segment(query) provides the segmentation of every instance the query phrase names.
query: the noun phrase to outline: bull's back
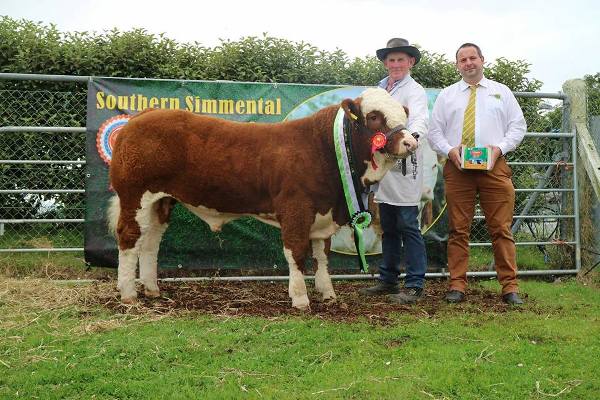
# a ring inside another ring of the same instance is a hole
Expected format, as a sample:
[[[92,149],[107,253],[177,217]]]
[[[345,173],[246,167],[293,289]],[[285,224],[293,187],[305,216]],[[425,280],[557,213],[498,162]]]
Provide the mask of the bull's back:
[[[169,175],[171,171],[175,171],[183,167],[184,161],[182,157],[181,150],[185,148],[186,137],[180,133],[184,124],[182,120],[186,115],[164,110],[146,110],[131,119],[121,130],[115,142],[110,168],[110,177],[112,185],[118,190],[121,185],[130,186]]]
[[[216,208],[227,204],[238,207],[245,204],[257,211],[269,211],[272,207],[268,198],[278,191],[284,189],[285,182],[301,182],[308,179],[309,170],[321,160],[314,153],[314,137],[309,134],[310,125],[300,122],[268,124],[239,123],[177,110],[155,110],[143,112],[132,118],[119,134],[116,142],[111,165],[111,182],[117,191],[126,190],[137,185],[142,193],[146,190],[168,193],[180,200],[195,205],[200,204]]]

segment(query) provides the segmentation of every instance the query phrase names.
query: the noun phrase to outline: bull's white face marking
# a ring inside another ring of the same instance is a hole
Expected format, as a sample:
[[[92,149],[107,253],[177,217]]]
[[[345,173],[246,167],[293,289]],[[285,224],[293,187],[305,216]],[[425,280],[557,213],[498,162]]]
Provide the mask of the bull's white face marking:
[[[406,130],[402,130],[403,136],[402,140],[397,140],[393,148],[389,149],[389,152],[397,158],[405,158],[409,156],[413,152],[417,149],[418,143],[416,139]]]
[[[387,125],[391,128],[401,125],[406,125],[407,119],[406,113],[402,105],[396,100],[385,90],[381,88],[367,88],[361,95],[361,110],[365,119],[368,113],[376,110],[382,113],[386,117]]]
[[[289,295],[292,300],[292,306],[296,308],[304,310],[309,308],[309,300],[307,294],[306,286],[302,272],[299,269],[293,258],[291,250],[284,247],[283,252],[289,266]]]
[[[394,158],[394,159],[386,157],[382,152],[375,152],[373,155],[373,160],[377,166],[377,169],[374,169],[371,161],[366,162],[367,168],[361,179],[362,184],[366,186],[380,181],[389,170],[394,167],[397,158],[406,158],[418,148],[418,141],[407,131],[403,131],[404,135],[403,139],[397,143],[396,148],[391,149],[392,154],[399,157]]]
[[[403,129],[404,137],[399,143],[399,148],[394,150],[394,154],[401,156],[406,155],[404,154],[415,152],[418,146],[418,141],[413,137],[411,133]]]
[[[406,126],[407,120],[407,116],[403,106],[396,100],[385,90],[381,88],[368,88],[361,95],[361,110],[365,119],[370,112],[379,111],[385,117],[387,126],[391,129],[401,126]],[[392,155],[403,158],[407,157],[410,152],[414,152],[417,148],[418,144],[417,140],[413,138],[409,131],[405,129],[403,131],[404,138],[397,143],[394,148],[388,150]]]

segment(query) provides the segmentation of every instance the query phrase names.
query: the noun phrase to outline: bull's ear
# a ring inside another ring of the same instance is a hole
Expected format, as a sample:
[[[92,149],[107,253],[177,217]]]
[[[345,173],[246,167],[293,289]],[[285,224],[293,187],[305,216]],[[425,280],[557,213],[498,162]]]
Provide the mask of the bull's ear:
[[[409,113],[409,109],[405,106],[403,106],[405,112],[407,117],[408,117]]]
[[[341,106],[346,116],[352,120],[362,120],[360,111],[359,107],[355,102],[354,100],[350,99],[346,99],[342,101]]]

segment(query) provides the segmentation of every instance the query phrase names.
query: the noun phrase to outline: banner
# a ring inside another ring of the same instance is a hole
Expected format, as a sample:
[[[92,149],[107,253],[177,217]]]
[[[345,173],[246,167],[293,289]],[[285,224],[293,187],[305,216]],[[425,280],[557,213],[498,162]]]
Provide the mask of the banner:
[[[108,171],[115,137],[131,116],[147,108],[179,109],[241,122],[277,122],[305,117],[324,107],[339,103],[346,98],[357,98],[365,88],[315,85],[247,83],[109,78],[92,78],[89,83],[87,106],[85,257],[92,266],[117,267],[118,252],[115,239],[108,233],[106,214],[109,200],[113,196],[108,179]],[[242,218],[226,224],[221,232],[213,233],[204,222],[179,205],[174,209],[169,226],[160,245],[159,266],[166,268],[192,268],[215,269],[240,268],[272,274],[287,270],[287,263],[283,255],[279,230],[251,218]],[[332,268],[358,272],[358,264],[352,254],[354,249],[343,244],[348,240],[342,233],[333,239],[333,249],[338,252],[329,258]],[[369,263],[376,266],[380,261],[380,239],[375,228],[369,233],[371,240]],[[436,178],[440,174],[436,158],[429,169]],[[429,90],[430,109],[439,90]],[[439,186],[432,183],[429,193],[439,192]],[[433,260],[432,264],[445,264],[445,260]],[[423,206],[434,211],[442,207]],[[439,257],[439,250],[434,250]]]

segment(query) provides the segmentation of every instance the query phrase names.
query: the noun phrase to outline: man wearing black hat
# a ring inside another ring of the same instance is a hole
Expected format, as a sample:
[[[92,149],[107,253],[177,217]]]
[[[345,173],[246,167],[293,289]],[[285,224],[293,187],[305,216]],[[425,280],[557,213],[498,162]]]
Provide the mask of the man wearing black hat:
[[[418,206],[422,195],[423,177],[423,152],[420,146],[416,152],[416,174],[413,174],[413,168],[411,164],[405,170],[399,165],[390,170],[375,189],[375,202],[379,203],[380,219],[383,232],[382,238],[383,262],[379,269],[379,282],[376,286],[359,290],[362,295],[387,295],[391,301],[403,304],[413,304],[423,297],[424,279],[426,268],[426,251],[418,220]],[[379,82],[379,87],[386,89],[395,99],[408,109],[407,130],[423,138],[428,128],[428,105],[425,90],[410,75],[411,68],[419,62],[421,55],[419,50],[404,39],[394,38],[389,40],[386,47],[376,51],[377,58],[382,61],[389,75]],[[403,289],[399,288],[398,280],[403,251],[406,267],[406,276]]]

